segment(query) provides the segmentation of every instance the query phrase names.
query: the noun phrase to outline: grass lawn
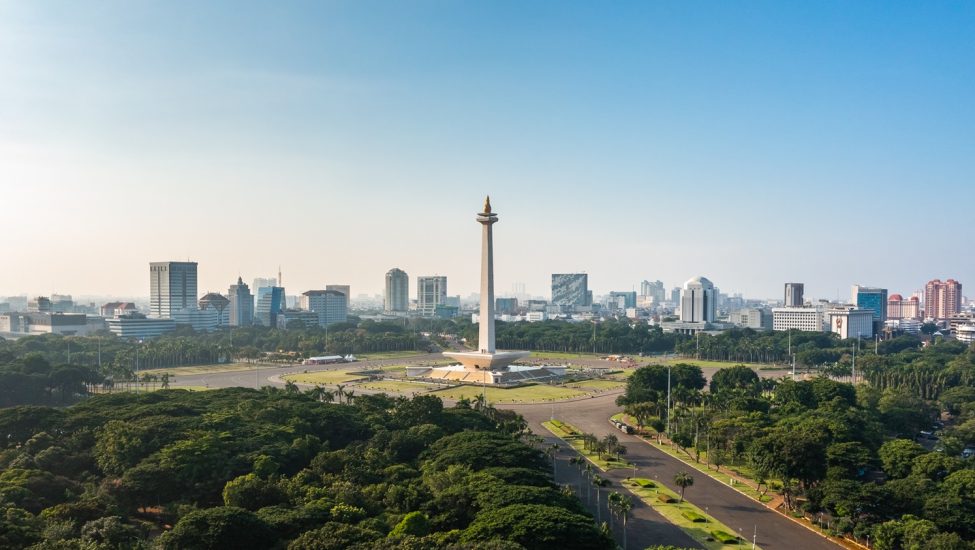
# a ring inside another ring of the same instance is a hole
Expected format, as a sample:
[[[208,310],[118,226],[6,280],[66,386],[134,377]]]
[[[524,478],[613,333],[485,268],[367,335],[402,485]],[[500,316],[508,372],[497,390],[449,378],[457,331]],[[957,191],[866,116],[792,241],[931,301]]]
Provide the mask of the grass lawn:
[[[412,394],[413,392],[424,393],[440,388],[438,385],[405,381],[393,380],[385,380],[374,382],[365,382],[356,386],[370,390],[387,392]]]
[[[427,352],[423,351],[417,351],[409,350],[407,351],[375,352],[364,354],[357,354],[356,358],[360,361],[380,360],[387,359],[394,359],[414,356],[423,355],[427,355]]]
[[[146,374],[157,375],[168,373],[172,376],[187,375],[194,375],[216,373],[241,371],[252,370],[267,368],[272,365],[261,365],[249,363],[229,363],[225,364],[204,365],[153,369],[137,371],[137,374],[142,375]]]
[[[542,425],[556,436],[562,439],[574,449],[603,471],[625,468],[629,469],[633,467],[631,463],[622,460],[618,461],[608,457],[601,457],[589,450],[585,449],[579,435],[580,431],[567,423],[547,421]]]
[[[484,393],[487,401],[491,403],[516,403],[546,401],[554,401],[583,396],[588,393],[572,388],[567,388],[542,384],[537,384],[512,388],[503,388],[485,387],[468,385],[456,386],[436,391],[431,394],[444,398],[457,400],[465,397],[471,399]]]
[[[679,495],[657,480],[652,480],[637,478],[623,483],[626,487],[670,522],[678,527],[708,550],[721,550],[729,546],[715,540],[711,532],[720,531],[736,536],[736,531],[719,522],[699,508],[686,501],[678,503]],[[688,488],[686,496],[693,495],[694,486]],[[694,519],[703,519],[706,521],[694,521]],[[733,542],[730,546],[739,547]],[[663,502],[668,499],[674,502]]]
[[[564,384],[568,387],[583,389],[583,390],[604,391],[621,388],[625,386],[625,383],[618,380],[606,379],[594,379],[592,380],[588,380],[572,382]]]
[[[299,384],[320,385],[329,385],[342,384],[365,378],[360,373],[337,370],[327,370],[323,371],[293,374],[282,377],[285,380],[294,382]]]

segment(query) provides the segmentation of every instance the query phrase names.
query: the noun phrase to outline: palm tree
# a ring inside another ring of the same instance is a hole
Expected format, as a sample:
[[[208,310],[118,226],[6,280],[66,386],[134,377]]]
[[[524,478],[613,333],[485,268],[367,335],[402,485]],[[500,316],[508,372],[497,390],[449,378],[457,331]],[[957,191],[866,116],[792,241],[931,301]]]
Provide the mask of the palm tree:
[[[692,486],[694,482],[694,478],[690,474],[685,471],[679,471],[674,477],[674,482],[680,489],[680,498],[679,502],[683,502],[684,494],[686,488]]]
[[[343,399],[345,395],[344,389],[346,386],[342,384],[337,384],[336,386],[337,390],[336,391],[336,395],[338,399],[338,403],[342,405]]]
[[[294,382],[289,380],[285,385],[285,391],[290,394],[297,395],[300,391],[298,387]]]
[[[627,519],[631,512],[633,507],[633,502],[632,498],[619,492],[614,491],[610,494],[608,499],[610,508],[614,513],[622,518],[623,524],[623,550],[627,549]]]
[[[329,391],[324,389],[321,396],[321,400],[326,403],[330,403],[334,402],[335,398],[335,392]]]
[[[306,394],[314,398],[316,401],[321,402],[323,399],[323,395],[325,391],[323,387],[319,385],[314,386],[316,387],[310,389],[306,391]]]

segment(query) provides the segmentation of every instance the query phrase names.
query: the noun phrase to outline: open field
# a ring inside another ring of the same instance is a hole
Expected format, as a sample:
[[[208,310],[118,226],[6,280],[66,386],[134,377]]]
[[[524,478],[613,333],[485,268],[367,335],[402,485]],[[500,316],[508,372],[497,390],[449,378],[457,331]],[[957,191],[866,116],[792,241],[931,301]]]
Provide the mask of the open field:
[[[274,365],[247,363],[228,363],[224,364],[203,365],[169,368],[152,369],[136,371],[140,375],[149,374],[157,376],[166,373],[172,376],[189,375],[197,375],[215,373],[232,372],[252,370],[270,367]]]
[[[510,388],[500,388],[465,385],[452,387],[430,393],[443,398],[455,400],[463,398],[473,399],[483,393],[488,403],[523,403],[562,400],[586,395],[586,392],[571,388],[565,388],[540,384]]]
[[[678,503],[679,495],[656,480],[636,478],[622,483],[645,503],[661,514],[667,520],[677,526],[708,550],[720,550],[730,547],[740,547],[737,543],[725,544],[715,540],[711,533],[719,530],[733,536],[739,533],[719,522],[699,508],[686,501]],[[690,486],[684,496],[693,495],[694,486]],[[663,502],[670,499],[674,502]],[[694,522],[692,518],[700,520]]]
[[[409,350],[407,351],[375,352],[363,354],[356,354],[356,358],[360,361],[366,361],[390,359],[395,359],[414,356],[427,355],[426,351],[419,351]]]
[[[374,382],[365,382],[356,386],[358,387],[374,391],[379,391],[395,393],[413,394],[414,392],[421,393],[429,392],[441,388],[441,386],[430,384],[406,381],[392,380],[385,380]]]
[[[601,359],[600,355],[588,353],[555,352],[541,351],[531,351],[530,359],[542,359],[561,360],[584,359]]]
[[[604,391],[621,388],[625,386],[624,382],[618,380],[608,379],[593,379],[566,383],[564,386],[585,390],[600,391]]]
[[[327,370],[315,372],[301,373],[288,375],[281,377],[285,380],[294,382],[298,384],[321,385],[329,385],[342,384],[366,378],[359,373],[340,370]]]
[[[545,428],[568,444],[579,453],[603,471],[626,468],[633,468],[632,464],[623,460],[617,460],[607,457],[600,456],[596,453],[585,448],[583,443],[580,438],[578,429],[568,424],[558,421],[547,421],[542,423]]]

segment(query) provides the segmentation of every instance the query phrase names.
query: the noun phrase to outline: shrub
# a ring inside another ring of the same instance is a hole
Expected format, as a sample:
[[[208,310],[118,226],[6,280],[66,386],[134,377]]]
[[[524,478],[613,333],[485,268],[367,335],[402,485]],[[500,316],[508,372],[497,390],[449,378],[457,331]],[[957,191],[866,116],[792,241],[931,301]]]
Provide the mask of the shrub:
[[[738,542],[738,537],[736,536],[720,530],[710,531],[711,536],[715,538],[714,539],[723,544],[734,544]]]
[[[693,522],[706,522],[706,518],[702,515],[695,512],[691,510],[687,510],[682,512],[682,516],[687,519]]]
[[[673,503],[677,500],[668,495],[664,493],[659,493],[657,499],[664,503]]]

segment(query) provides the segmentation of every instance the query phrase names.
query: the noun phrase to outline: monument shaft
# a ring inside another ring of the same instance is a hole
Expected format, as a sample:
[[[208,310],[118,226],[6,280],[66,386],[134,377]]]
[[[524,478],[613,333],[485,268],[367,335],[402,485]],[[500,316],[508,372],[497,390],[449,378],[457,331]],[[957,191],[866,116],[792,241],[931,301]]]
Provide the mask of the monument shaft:
[[[477,219],[482,225],[481,283],[480,288],[479,335],[479,352],[484,353],[494,353],[496,349],[495,334],[493,262],[493,224],[497,222],[497,216],[490,213],[490,206],[488,202],[485,207],[486,212],[479,215]]]

